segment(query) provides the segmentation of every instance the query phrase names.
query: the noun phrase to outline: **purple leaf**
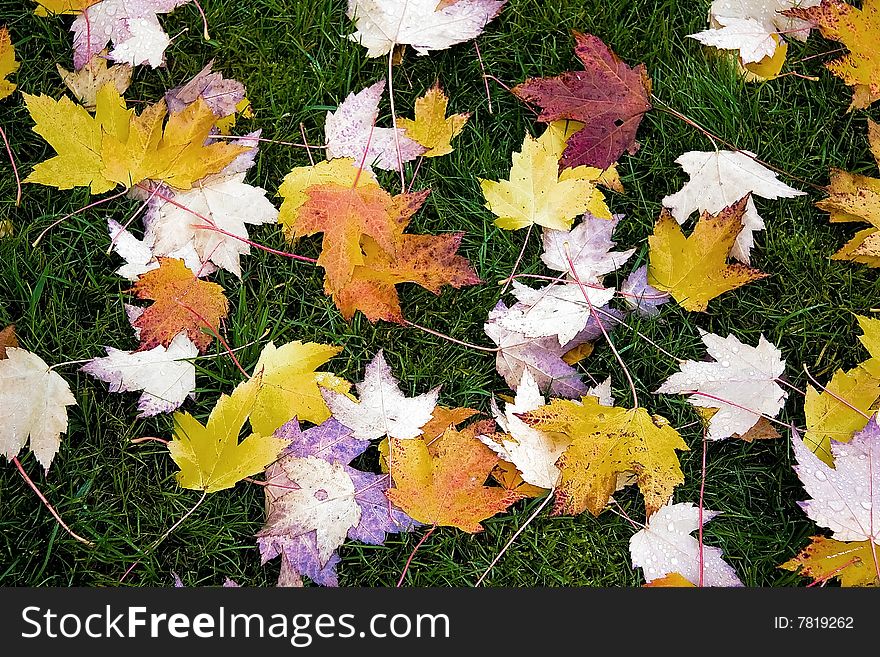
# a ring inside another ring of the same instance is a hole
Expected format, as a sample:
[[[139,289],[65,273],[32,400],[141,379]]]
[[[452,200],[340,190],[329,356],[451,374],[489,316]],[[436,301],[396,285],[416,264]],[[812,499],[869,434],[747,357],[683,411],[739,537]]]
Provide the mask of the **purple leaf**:
[[[362,512],[359,524],[348,531],[348,538],[372,545],[383,545],[387,533],[400,533],[410,531],[419,524],[402,511],[390,504],[384,492],[389,488],[390,478],[388,474],[380,475],[364,472],[346,467],[346,470],[351,477],[356,489],[355,500],[360,507]]]
[[[295,582],[299,576],[306,576],[317,585],[333,587],[339,586],[336,567],[341,559],[335,551],[326,563],[322,564],[319,557],[315,530],[307,533],[291,537],[275,535],[257,538],[263,564],[282,554],[282,569],[279,579],[279,586],[291,586],[302,585]]]
[[[245,98],[246,91],[244,85],[236,80],[224,78],[221,72],[212,72],[213,60],[188,82],[166,92],[165,98],[169,112],[177,113],[182,111],[200,97],[204,100],[216,117],[225,117],[235,113],[238,103]]]
[[[304,458],[310,456],[318,457],[333,463],[347,465],[369,447],[370,441],[357,439],[350,430],[332,417],[320,425],[304,431],[300,430],[299,421],[295,418],[276,431],[276,436],[292,441],[282,454],[283,457]]]
[[[659,307],[671,300],[669,293],[664,293],[651,286],[647,281],[647,265],[643,265],[632,272],[621,287],[620,292],[627,305],[643,316],[652,316],[659,313]]]

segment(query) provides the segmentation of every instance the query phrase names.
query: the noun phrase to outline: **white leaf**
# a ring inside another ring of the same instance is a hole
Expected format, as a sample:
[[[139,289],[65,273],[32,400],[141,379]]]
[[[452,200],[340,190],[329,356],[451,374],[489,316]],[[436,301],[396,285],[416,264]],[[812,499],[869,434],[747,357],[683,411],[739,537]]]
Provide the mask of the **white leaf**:
[[[408,398],[402,393],[381,350],[366,368],[364,380],[356,385],[360,402],[355,402],[345,395],[322,387],[321,392],[333,416],[344,425],[352,430],[355,437],[361,440],[373,440],[385,436],[398,439],[412,439],[421,435],[421,428],[432,418],[439,394],[439,387],[425,394]]]
[[[747,19],[734,19],[720,28],[707,30],[688,36],[697,40],[705,45],[728,50],[738,50],[740,58],[744,64],[758,62],[767,57],[771,57],[775,52],[778,44],[774,36],[775,30],[768,30],[766,26],[751,17]]]
[[[536,409],[546,403],[532,375],[526,370],[522,375],[513,404],[506,404],[503,413],[493,398],[491,403],[496,422],[509,437],[497,442],[489,436],[477,436],[481,441],[505,460],[514,464],[520,472],[524,481],[541,488],[552,489],[556,486],[560,472],[556,466],[556,462],[569,445],[571,440],[559,434],[549,434],[532,428],[516,415]]]
[[[680,364],[680,372],[672,375],[656,392],[670,394],[698,391],[713,396],[691,395],[687,400],[695,406],[719,409],[709,421],[708,437],[713,440],[720,440],[736,434],[743,435],[759,421],[762,414],[775,418],[783,406],[788,395],[775,380],[784,373],[785,363],[778,348],[761,336],[756,348],[745,344],[731,334],[726,338],[701,331],[701,336],[714,362],[686,361]]]
[[[179,407],[195,388],[195,365],[185,360],[198,356],[198,349],[184,333],[179,333],[166,349],[162,344],[148,351],[125,351],[107,347],[107,356],[94,359],[80,369],[110,384],[110,392],[144,391],[138,402],[139,417],[143,418],[174,410]]]
[[[752,19],[759,23],[769,32],[779,32],[790,38],[804,41],[808,36],[812,25],[806,21],[788,17],[778,12],[793,8],[805,8],[821,4],[821,0],[714,0],[710,8],[710,22],[715,22],[721,25],[727,25],[736,20],[743,20]]]
[[[498,324],[505,329],[518,332],[529,338],[556,336],[560,345],[566,345],[581,331],[585,328],[592,315],[590,304],[595,308],[602,308],[612,299],[615,293],[614,287],[602,289],[574,284],[552,285],[539,289],[531,288],[515,281],[513,285],[513,293],[523,306],[511,308],[509,312],[498,320]],[[584,292],[591,301],[588,305]]]
[[[646,527],[630,537],[630,550],[633,567],[641,567],[647,583],[676,572],[695,585],[700,585],[700,552],[698,540],[689,535],[700,527],[699,508],[689,502],[663,506],[650,517]],[[703,545],[703,586],[739,587],[743,585],[733,568],[723,560],[720,548]],[[703,524],[717,516],[718,512],[703,509]]]
[[[587,395],[596,397],[599,400],[599,404],[603,406],[614,407],[614,399],[611,386],[611,377],[609,376],[601,384],[589,388]]]
[[[776,174],[754,160],[754,154],[749,152],[721,151],[706,152],[693,151],[682,154],[676,161],[691,178],[679,192],[663,198],[663,205],[671,210],[673,215],[680,224],[684,223],[694,211],[715,214],[738,201],[748,194],[768,199],[789,198],[806,194],[779,181]],[[752,232],[765,229],[765,224],[750,197],[743,220],[743,228],[731,252],[732,257],[746,263],[750,262],[750,250],[754,243]]]
[[[395,135],[395,129],[376,127],[380,100],[384,91],[385,81],[383,80],[357,93],[351,93],[339,106],[336,111],[327,113],[325,125],[326,156],[328,160],[336,158],[353,158],[358,165],[363,162],[364,167],[376,166],[385,170],[399,171],[401,163],[411,161],[425,152],[425,148],[407,136],[405,130],[398,128]],[[398,159],[398,144],[400,149],[400,159]]]
[[[154,247],[155,237],[150,231],[149,227],[155,220],[149,223],[147,231],[143,240],[139,240],[119,223],[112,219],[108,219],[108,229],[111,240],[112,249],[125,260],[126,264],[119,268],[116,273],[129,280],[135,281],[143,274],[159,267],[159,263],[153,251]],[[202,263],[192,244],[187,242],[182,248],[168,253],[167,257],[183,259],[185,265],[196,275],[202,277],[207,276],[215,272],[217,268],[211,263]]]
[[[554,271],[567,272],[572,279],[572,262],[579,281],[589,284],[597,283],[600,277],[621,267],[634,254],[635,248],[620,253],[611,251],[615,244],[610,237],[623,215],[617,215],[611,220],[600,219],[590,214],[586,214],[581,222],[570,231],[545,229],[543,239],[544,252],[541,257],[546,266]]]
[[[872,541],[880,545],[880,426],[875,414],[863,430],[855,434],[850,442],[844,443],[832,440],[831,451],[834,458],[834,467],[830,467],[821,460],[803,443],[796,431],[792,432],[793,451],[798,464],[794,469],[811,499],[799,503],[806,514],[820,526],[833,530],[833,538],[842,541]]]
[[[56,371],[50,371],[48,366],[40,357],[21,348],[6,347],[7,358],[0,361],[0,451],[9,460],[16,457],[29,438],[31,450],[44,469],[48,470],[60,446],[60,433],[67,433],[68,421],[66,406],[75,405],[76,401],[67,382]]]
[[[290,490],[271,503],[268,521],[259,536],[275,535],[292,536],[316,531],[318,554],[321,564],[326,564],[336,548],[344,542],[349,530],[359,523],[361,516],[361,508],[355,500],[356,490],[351,477],[340,464],[309,456],[305,458],[285,458],[282,463],[286,476],[298,486],[299,490]]]
[[[147,237],[155,240],[153,254],[159,256],[170,255],[191,246],[202,263],[211,262],[218,267],[227,270],[241,278],[240,255],[250,253],[250,245],[232,235],[248,240],[247,224],[257,225],[277,222],[278,211],[266,197],[266,190],[244,183],[245,171],[227,177],[215,178],[187,191],[176,194],[173,203],[162,203],[155,218],[149,225]],[[230,235],[207,228],[199,227],[212,225]]]
[[[441,50],[479,36],[487,23],[497,16],[507,0],[461,0],[439,9],[440,0],[349,0],[347,14],[356,24],[357,32],[351,35],[350,39],[366,47],[368,57],[378,57],[390,53],[396,44],[410,44],[422,56],[433,50]]]

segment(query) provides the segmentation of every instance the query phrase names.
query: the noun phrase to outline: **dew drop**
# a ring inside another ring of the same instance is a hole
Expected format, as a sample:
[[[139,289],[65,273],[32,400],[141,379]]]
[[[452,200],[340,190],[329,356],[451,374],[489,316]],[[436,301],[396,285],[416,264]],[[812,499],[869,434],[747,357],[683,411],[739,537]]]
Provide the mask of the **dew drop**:
[[[730,361],[726,360],[722,361],[722,366],[726,368],[730,366]]]
[[[667,526],[667,531],[671,533],[675,531],[675,523],[673,522],[669,522]]]
[[[814,476],[818,481],[823,482],[827,480],[827,477],[824,472],[820,471],[817,471]]]
[[[870,511],[873,505],[869,502],[864,500],[860,502],[860,506],[865,510]]]
[[[846,507],[844,502],[840,500],[834,500],[829,502],[829,506],[833,512],[842,512]]]

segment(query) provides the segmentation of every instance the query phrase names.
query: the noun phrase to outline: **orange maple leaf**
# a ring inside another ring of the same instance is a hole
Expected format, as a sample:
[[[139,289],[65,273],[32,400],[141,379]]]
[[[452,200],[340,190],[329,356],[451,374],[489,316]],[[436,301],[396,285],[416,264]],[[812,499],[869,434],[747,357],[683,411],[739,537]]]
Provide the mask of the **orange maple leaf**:
[[[475,437],[473,428],[469,427],[460,432],[450,427],[432,446],[433,456],[422,438],[407,440],[392,439],[390,446],[390,468],[395,486],[387,491],[388,498],[413,518],[425,524],[456,527],[471,534],[482,531],[481,521],[504,511],[523,496],[500,487],[491,487],[483,485],[500,458]]]
[[[372,322],[382,320],[404,324],[404,320],[395,285],[401,283],[415,283],[438,295],[445,284],[457,288],[482,282],[467,259],[456,254],[462,238],[463,232],[443,235],[402,235],[395,255],[391,255],[379,248],[378,244],[368,237],[363,239],[364,264],[355,268],[350,282],[333,295],[334,301],[346,320],[350,320],[358,309]]]
[[[171,258],[159,258],[160,267],[141,276],[131,290],[139,298],[154,301],[132,325],[140,329],[141,349],[150,349],[160,345],[168,346],[177,334],[184,330],[201,351],[205,351],[214,338],[202,329],[209,329],[213,334],[218,335],[220,320],[228,314],[228,302],[220,285],[198,279],[182,260]]]

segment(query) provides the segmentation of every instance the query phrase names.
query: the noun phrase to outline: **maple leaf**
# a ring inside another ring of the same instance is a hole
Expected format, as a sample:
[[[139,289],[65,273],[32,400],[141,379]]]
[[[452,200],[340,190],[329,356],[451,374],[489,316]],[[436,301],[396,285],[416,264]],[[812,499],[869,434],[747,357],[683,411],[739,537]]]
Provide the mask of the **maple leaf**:
[[[797,464],[794,469],[811,499],[798,503],[807,516],[820,526],[832,530],[832,538],[843,542],[860,541],[872,541],[880,546],[880,428],[875,414],[861,431],[855,434],[848,443],[833,441],[831,445],[834,468],[823,462],[800,438],[796,431],[792,430],[792,445]]]
[[[646,581],[651,582],[676,572],[693,585],[716,587],[741,587],[743,584],[732,567],[723,560],[721,550],[717,547],[701,545],[690,533],[700,528],[700,517],[704,525],[720,513],[706,509],[701,510],[691,503],[679,503],[665,506],[650,517],[645,527],[630,538],[630,550],[633,566],[642,568]]]
[[[173,438],[168,444],[169,454],[181,470],[175,475],[178,483],[183,488],[203,491],[209,493],[232,487],[246,477],[261,473],[267,465],[275,460],[287,445],[287,441],[271,435],[267,436],[252,433],[239,443],[239,435],[247,418],[253,407],[261,385],[260,377],[255,377],[245,384],[238,386],[232,396],[222,395],[210,413],[207,424],[203,425],[188,413],[174,413],[175,424]]]
[[[0,361],[0,414],[4,419],[0,426],[0,452],[9,460],[15,458],[28,440],[30,448],[39,462],[47,472],[60,446],[60,434],[67,432],[68,425],[67,406],[76,405],[76,401],[67,382],[56,372],[50,369],[42,358],[24,349],[12,346],[13,337],[6,335],[4,349],[4,356]]]
[[[421,428],[430,420],[439,395],[439,387],[419,396],[408,398],[404,395],[384,358],[384,351],[380,350],[366,368],[363,381],[357,384],[358,402],[334,390],[322,389],[321,393],[334,417],[343,424],[353,430],[356,437],[363,440],[373,440],[385,436],[402,440],[413,439],[421,434]]]
[[[696,34],[687,35],[706,45],[724,49],[738,51],[740,61],[744,64],[755,63],[774,56],[780,44],[779,33],[802,41],[807,39],[810,29],[810,23],[783,15],[782,11],[796,7],[808,7],[818,5],[821,0],[715,0],[710,9],[710,29]]]
[[[860,341],[870,353],[871,358],[859,364],[866,370],[876,378],[880,378],[880,319],[874,319],[856,315],[856,318],[863,333],[859,338]]]
[[[432,444],[434,455],[429,452],[428,446],[423,439],[405,440],[391,439],[389,451],[389,463],[395,485],[386,492],[388,498],[414,519],[425,524],[456,527],[466,532],[475,533],[484,530],[480,522],[505,510],[523,496],[499,487],[489,487],[484,484],[498,461],[498,456],[474,437],[473,431],[466,429],[461,433],[449,427],[443,435]]]
[[[601,219],[587,213],[579,224],[569,231],[551,230],[544,230],[542,260],[547,267],[556,271],[566,272],[571,280],[578,280],[585,284],[598,283],[601,277],[620,268],[635,252],[634,248],[620,253],[612,251],[616,243],[611,239],[612,235],[623,215],[614,215],[611,220]]]
[[[56,156],[36,165],[26,181],[65,189],[90,185],[93,195],[112,190],[118,183],[131,188],[145,180],[165,183],[179,189],[189,189],[194,181],[221,170],[248,148],[221,143],[204,144],[214,125],[215,116],[201,99],[183,112],[171,116],[163,130],[162,125],[166,112],[164,101],[150,106],[139,116],[126,109],[124,101],[112,84],[107,83],[98,92],[94,118],[84,108],[63,97],[57,101],[47,96],[24,95],[27,108],[35,122],[34,131],[45,139],[57,152]]]
[[[80,370],[110,384],[110,392],[144,391],[138,401],[139,419],[176,410],[195,389],[195,365],[187,360],[198,356],[198,349],[184,332],[176,336],[167,348],[161,345],[146,351],[130,352],[106,346],[107,356],[92,359]]]
[[[672,297],[667,293],[661,292],[649,284],[647,278],[647,265],[643,265],[632,272],[621,286],[619,293],[625,303],[639,314],[648,317],[658,314],[660,306],[670,301]]]
[[[51,15],[76,14],[91,6],[102,0],[35,0],[37,6],[33,12],[38,16],[45,17]]]
[[[615,292],[614,288],[602,288],[582,286],[577,284],[551,285],[538,289],[534,289],[514,281],[512,285],[514,294],[520,303],[513,306],[509,312],[499,319],[500,326],[530,338],[556,336],[561,346],[569,345],[586,326],[590,319],[596,314],[595,309],[605,306],[613,297]]]
[[[347,16],[354,21],[357,29],[349,38],[367,48],[367,57],[379,57],[390,53],[398,45],[411,45],[419,55],[426,55],[430,51],[447,49],[453,45],[473,39],[481,34],[485,26],[499,14],[507,0],[458,0],[452,3],[432,0],[349,0]]]
[[[596,36],[574,32],[576,55],[585,68],[581,71],[571,71],[554,78],[529,79],[512,90],[522,100],[539,105],[543,109],[537,120],[547,122],[568,119],[583,122],[586,126],[570,138],[561,162],[563,168],[578,167],[584,165],[606,169],[618,160],[624,152],[635,153],[639,147],[635,137],[643,115],[650,109],[651,82],[644,64],[631,68]]]
[[[379,110],[379,104],[385,88],[385,81],[382,80],[359,92],[349,94],[334,112],[327,112],[325,124],[326,158],[330,160],[337,158],[352,158],[368,167],[374,165],[381,169],[399,171],[401,164],[412,160],[426,152],[426,148],[406,135],[406,131],[401,128],[376,128]]]
[[[669,575],[646,582],[643,586],[647,588],[691,588],[696,585],[693,584],[678,573],[670,573]]]
[[[848,371],[837,370],[820,394],[811,384],[807,388],[804,408],[807,430],[803,440],[804,444],[824,462],[829,465],[833,464],[831,441],[848,442],[854,433],[866,425],[866,416],[880,397],[880,382],[866,367],[858,366]]]
[[[246,93],[244,85],[236,80],[223,77],[222,73],[211,70],[215,60],[211,60],[206,66],[189,81],[166,92],[165,99],[169,112],[174,113],[180,112],[200,98],[204,100],[215,116],[219,118],[234,115],[239,104],[245,99]]]
[[[682,307],[691,311],[705,311],[709,301],[724,293],[768,275],[739,263],[727,265],[727,259],[737,236],[741,231],[749,197],[745,198],[715,215],[705,212],[701,216],[692,234],[686,238],[672,214],[664,210],[655,226],[653,235],[648,238],[650,247],[648,274],[648,283],[660,291],[669,292]]]
[[[509,179],[498,181],[480,179],[481,188],[486,201],[486,207],[498,217],[494,223],[500,228],[514,230],[536,224],[550,229],[569,230],[575,217],[588,211],[600,219],[611,219],[611,214],[601,193],[594,184],[601,174],[599,169],[584,167],[559,172],[558,157],[553,151],[551,136],[546,132],[538,140],[526,134],[522,150],[514,153]]]
[[[745,263],[750,264],[750,251],[754,243],[753,232],[766,229],[765,223],[754,204],[754,195],[769,199],[790,198],[806,194],[779,181],[776,173],[756,161],[754,154],[748,151],[718,151],[708,152],[690,151],[680,156],[676,161],[691,178],[680,191],[663,198],[663,205],[671,210],[679,224],[683,224],[693,212],[716,214],[733,205],[745,196],[749,196],[743,216],[743,227],[731,251],[731,257]]]
[[[554,489],[561,473],[555,463],[570,444],[570,439],[564,434],[543,432],[525,423],[518,415],[537,409],[546,403],[533,378],[526,369],[518,386],[514,403],[507,403],[503,412],[492,398],[492,411],[496,421],[506,435],[502,434],[478,435],[479,439],[503,459],[515,465],[525,482],[543,489]]]
[[[115,272],[128,280],[135,281],[142,275],[159,267],[158,258],[154,252],[155,242],[155,235],[150,233],[149,228],[142,241],[138,239],[120,224],[112,219],[108,219],[108,228],[112,249],[127,262]],[[191,242],[180,249],[163,255],[169,258],[183,259],[185,265],[198,277],[205,277],[215,272],[217,268],[211,263],[202,263]],[[151,214],[149,209],[146,214]]]
[[[456,254],[464,233],[453,233],[445,235],[401,235],[395,255],[391,256],[380,248],[372,238],[364,237],[362,241],[364,264],[355,268],[351,281],[333,295],[333,300],[346,320],[350,320],[356,311],[361,310],[370,322],[381,320],[403,324],[404,320],[395,285],[402,283],[414,283],[438,295],[445,284],[457,289],[465,286],[478,284],[482,282],[467,259]]]
[[[144,64],[156,68],[164,64],[164,52],[172,40],[160,25],[157,14],[169,13],[179,6],[186,4],[191,0],[102,0],[96,3],[88,3],[77,16],[71,27],[74,37],[74,66],[78,70],[112,41],[113,47],[109,54],[111,59],[134,66]],[[73,0],[81,5],[85,3]]]
[[[244,183],[245,171],[229,176],[213,176],[190,190],[176,194],[172,200],[161,204],[149,225],[148,234],[154,239],[153,254],[159,256],[172,256],[191,244],[201,263],[209,262],[241,278],[240,256],[250,254],[246,224],[256,225],[276,223],[279,212],[266,197],[266,190]]]
[[[14,50],[8,28],[4,26],[0,30],[0,99],[8,97],[16,88],[17,85],[5,79],[19,68],[20,64],[16,59]]]
[[[864,0],[861,10],[841,0],[823,0],[819,6],[795,8],[785,11],[785,15],[807,21],[817,26],[823,37],[842,43],[849,50],[847,54],[825,65],[832,73],[853,88],[853,99],[849,109],[864,109],[880,98],[880,59],[877,55],[876,41],[880,33],[880,0]]]
[[[330,412],[321,393],[322,388],[331,389],[342,395],[348,394],[351,384],[332,373],[316,370],[342,351],[342,347],[310,342],[293,341],[276,348],[272,341],[264,347],[254,368],[255,374],[261,375],[262,385],[250,416],[251,424],[256,432],[265,435],[271,434],[295,417],[303,421],[319,424],[330,418]]]
[[[820,583],[838,577],[842,587],[873,586],[880,586],[880,581],[874,565],[880,558],[880,549],[871,541],[843,542],[821,536],[812,536],[810,544],[795,557],[779,566],[779,567],[813,579],[814,583]]]
[[[817,202],[817,207],[830,213],[831,223],[862,222],[870,223],[872,227],[858,232],[851,240],[831,258],[838,260],[849,260],[862,263],[873,267],[880,267],[880,239],[877,235],[880,228],[880,179],[851,173],[837,169],[831,169],[830,185],[827,187],[828,197]],[[871,151],[876,162],[880,167],[880,124],[868,120],[868,137]]]
[[[775,417],[782,408],[788,395],[776,381],[784,373],[785,363],[778,348],[761,335],[757,347],[743,343],[732,334],[725,338],[700,330],[701,338],[714,362],[685,361],[679,364],[680,371],[667,379],[656,392],[667,394],[699,392],[710,396],[691,394],[687,401],[695,406],[719,409],[712,416],[708,425],[708,439],[719,440],[738,434],[744,435],[764,416]]]
[[[601,405],[596,397],[586,396],[579,401],[553,399],[550,404],[521,415],[521,419],[531,426],[543,431],[565,434],[572,442],[557,463],[562,473],[556,491],[556,501],[553,514],[577,514],[587,510],[597,517],[617,487],[618,475],[635,471],[648,516],[667,503],[676,485],[683,483],[684,479],[675,450],[688,450],[687,445],[664,418],[650,415],[644,408],[626,409]]]
[[[132,79],[132,67],[127,64],[118,64],[108,67],[107,60],[107,51],[103,50],[91,58],[79,71],[71,72],[63,68],[60,64],[56,64],[56,68],[64,83],[78,101],[87,109],[92,111],[96,108],[98,92],[106,84],[110,83],[121,97],[129,87]]]
[[[145,273],[133,286],[132,291],[138,298],[155,301],[133,324],[141,330],[141,349],[149,349],[161,344],[168,347],[179,332],[185,331],[194,344],[202,351],[206,350],[219,330],[219,321],[227,316],[228,302],[220,285],[199,280],[180,259],[159,258],[160,268]]]
[[[10,325],[0,331],[0,360],[6,359],[6,349],[10,347],[20,347],[15,333],[15,329],[14,325]]]
[[[470,113],[455,114],[447,117],[446,113],[449,99],[440,87],[439,82],[415,102],[415,119],[398,119],[398,125],[405,131],[407,136],[427,149],[422,155],[427,158],[442,156],[454,152],[450,142],[460,134],[470,117]]]

